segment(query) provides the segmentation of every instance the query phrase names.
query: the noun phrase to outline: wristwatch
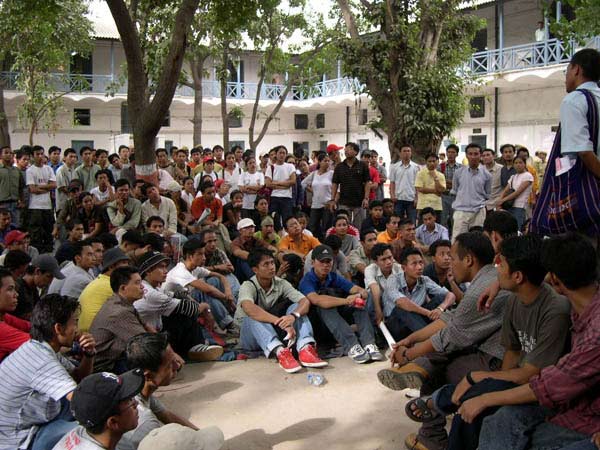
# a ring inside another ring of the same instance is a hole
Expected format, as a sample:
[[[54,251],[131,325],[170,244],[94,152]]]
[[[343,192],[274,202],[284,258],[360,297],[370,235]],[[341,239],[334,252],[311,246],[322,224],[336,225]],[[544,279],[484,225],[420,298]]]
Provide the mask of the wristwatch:
[[[295,311],[291,313],[296,319],[300,319],[301,315],[297,312],[295,312]]]

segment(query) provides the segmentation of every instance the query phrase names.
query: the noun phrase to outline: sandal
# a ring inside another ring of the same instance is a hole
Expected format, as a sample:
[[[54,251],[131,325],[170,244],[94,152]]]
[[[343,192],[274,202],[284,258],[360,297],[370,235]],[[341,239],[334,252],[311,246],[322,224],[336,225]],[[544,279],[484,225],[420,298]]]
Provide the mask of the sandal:
[[[426,397],[414,398],[407,403],[405,407],[405,412],[408,417],[413,421],[421,423],[425,423],[429,422],[434,419],[438,415],[426,404],[432,399],[431,395]],[[415,415],[416,411],[420,413],[420,415]]]

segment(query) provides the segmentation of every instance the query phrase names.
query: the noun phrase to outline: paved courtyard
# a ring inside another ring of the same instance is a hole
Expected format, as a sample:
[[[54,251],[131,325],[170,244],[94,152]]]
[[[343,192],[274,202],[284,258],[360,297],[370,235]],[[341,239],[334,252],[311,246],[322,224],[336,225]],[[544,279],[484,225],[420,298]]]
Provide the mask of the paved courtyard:
[[[404,415],[404,406],[407,400],[402,393],[391,391],[379,384],[376,375],[377,371],[388,366],[388,361],[363,365],[358,365],[346,357],[330,360],[330,366],[319,372],[325,375],[327,383],[317,388],[308,383],[306,370],[296,374],[285,374],[273,360],[258,359],[225,363],[188,364],[172,385],[158,391],[157,396],[168,406],[201,427],[217,424],[223,431],[226,439],[225,450],[303,450],[316,449],[339,450],[388,450],[404,448],[403,442],[406,434],[417,429],[417,425]]]

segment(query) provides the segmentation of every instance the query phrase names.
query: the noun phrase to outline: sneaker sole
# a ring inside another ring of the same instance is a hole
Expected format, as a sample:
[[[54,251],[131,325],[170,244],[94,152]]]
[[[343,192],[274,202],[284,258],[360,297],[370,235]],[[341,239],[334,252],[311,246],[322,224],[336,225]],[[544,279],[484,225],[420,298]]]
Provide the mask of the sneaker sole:
[[[319,368],[328,366],[328,362],[322,361],[323,362],[313,363],[307,363],[300,361],[300,364],[305,367],[314,368]]]
[[[380,356],[375,356],[371,354],[369,354],[370,357],[372,361],[379,362],[384,361],[387,359],[381,354],[378,355]]]
[[[393,370],[387,369],[383,370],[379,371],[377,375],[380,383],[392,390],[403,390],[407,388],[418,389],[424,384],[421,375],[415,372],[399,373]]]
[[[224,351],[222,347],[217,347],[208,350],[204,352],[188,352],[188,359],[195,362],[203,362],[214,361],[220,358]]]
[[[363,364],[368,362],[372,360],[368,356],[363,360],[356,359],[351,357],[351,358],[355,363],[359,364]]]
[[[285,372],[290,373],[295,373],[300,371],[301,369],[302,371],[302,366],[300,366],[293,368],[288,369],[284,368],[280,363],[279,365]]]

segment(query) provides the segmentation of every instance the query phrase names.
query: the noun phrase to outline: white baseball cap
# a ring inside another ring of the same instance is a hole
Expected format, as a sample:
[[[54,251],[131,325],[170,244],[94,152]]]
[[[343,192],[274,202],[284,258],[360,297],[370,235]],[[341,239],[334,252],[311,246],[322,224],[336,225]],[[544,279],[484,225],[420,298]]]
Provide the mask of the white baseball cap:
[[[237,229],[238,231],[244,228],[252,226],[256,226],[252,219],[248,218],[243,218],[245,219],[240,220],[237,225]]]

